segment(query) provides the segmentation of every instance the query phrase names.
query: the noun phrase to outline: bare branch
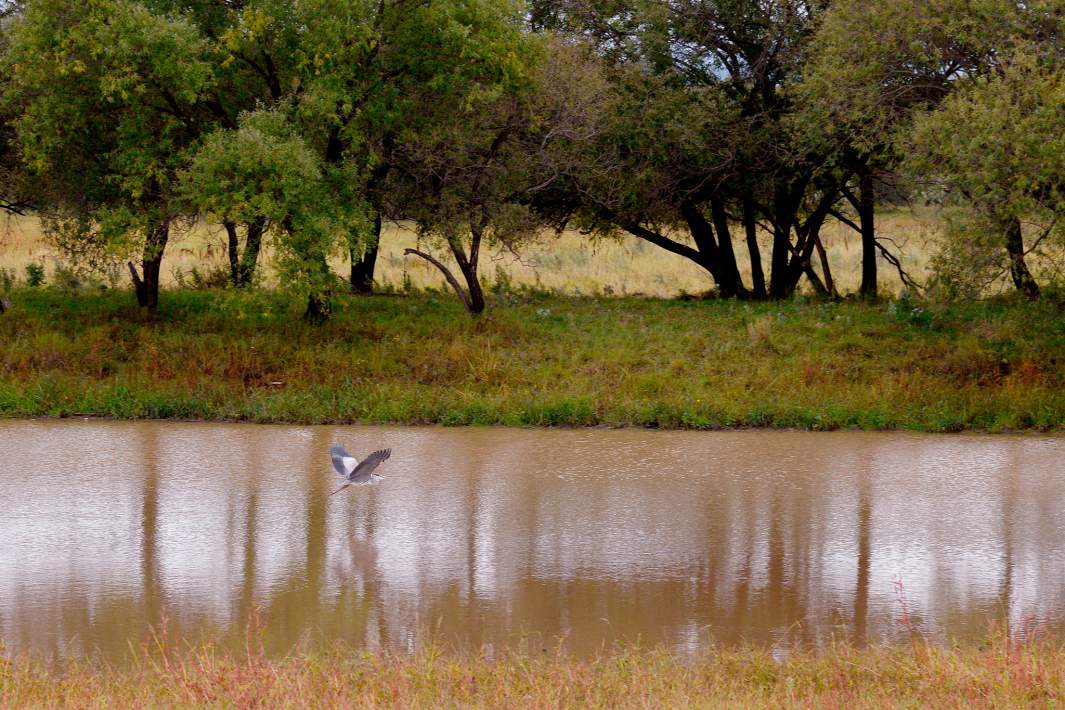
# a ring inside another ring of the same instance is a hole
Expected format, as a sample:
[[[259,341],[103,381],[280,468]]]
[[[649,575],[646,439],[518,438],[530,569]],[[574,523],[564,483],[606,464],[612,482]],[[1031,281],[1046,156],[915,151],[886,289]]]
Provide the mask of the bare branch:
[[[875,243],[883,258],[895,267],[902,283],[909,288],[911,288],[918,292],[922,291],[922,287],[902,268],[901,261],[877,240]]]
[[[452,273],[444,264],[428,253],[412,248],[406,248],[403,255],[415,255],[424,259],[441,271],[460,299],[468,311],[471,307],[471,305],[469,297],[459,283]]]

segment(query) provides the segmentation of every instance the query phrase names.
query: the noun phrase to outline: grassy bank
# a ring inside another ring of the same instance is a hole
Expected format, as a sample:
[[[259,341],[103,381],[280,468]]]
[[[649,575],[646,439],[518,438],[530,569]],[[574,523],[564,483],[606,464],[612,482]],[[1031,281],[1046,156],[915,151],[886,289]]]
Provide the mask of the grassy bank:
[[[339,652],[271,660],[258,656],[239,658],[205,650],[146,657],[138,664],[118,670],[80,661],[51,668],[26,659],[0,660],[0,705],[7,707],[64,708],[151,707],[493,707],[639,707],[706,708],[1054,707],[1065,692],[1065,650],[1035,646],[1020,647],[1003,640],[979,650],[946,650],[920,645],[902,649],[833,649],[817,654],[799,654],[779,663],[762,651],[721,652],[690,663],[661,652],[619,651],[589,661],[553,655],[507,655],[497,660],[424,652],[409,657]]]
[[[135,309],[129,293],[23,289],[13,293],[14,308],[0,317],[0,416],[85,415],[306,423],[365,422],[536,425],[626,425],[668,427],[902,428],[937,431],[1062,428],[1065,420],[1065,321],[1055,304],[994,301],[936,308],[905,304],[748,304],[732,302],[497,296],[497,307],[480,320],[467,317],[450,296],[340,298],[334,318],[321,328],[302,324],[296,300],[273,292],[175,291],[165,293],[159,316],[149,320]]]

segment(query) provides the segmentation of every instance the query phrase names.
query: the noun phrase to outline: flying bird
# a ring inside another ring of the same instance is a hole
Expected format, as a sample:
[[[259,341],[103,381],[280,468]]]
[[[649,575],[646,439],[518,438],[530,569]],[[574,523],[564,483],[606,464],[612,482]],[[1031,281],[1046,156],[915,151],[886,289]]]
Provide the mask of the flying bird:
[[[335,469],[347,482],[337,490],[332,492],[330,497],[352,485],[369,485],[385,478],[372,472],[384,461],[391,456],[391,449],[376,450],[360,462],[341,445],[333,445],[330,451],[331,459]]]

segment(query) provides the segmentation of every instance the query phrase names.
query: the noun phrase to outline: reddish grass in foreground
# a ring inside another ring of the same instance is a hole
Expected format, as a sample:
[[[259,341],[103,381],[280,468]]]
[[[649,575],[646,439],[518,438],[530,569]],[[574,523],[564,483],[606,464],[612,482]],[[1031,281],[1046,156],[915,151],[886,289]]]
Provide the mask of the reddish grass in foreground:
[[[557,655],[504,654],[495,660],[428,649],[411,656],[338,651],[273,659],[254,653],[237,656],[210,649],[145,653],[127,667],[100,666],[83,660],[51,666],[29,657],[0,659],[0,706],[45,708],[176,707],[282,708],[287,707],[686,707],[817,708],[916,707],[1055,707],[1065,691],[1065,648],[1040,642],[1023,644],[997,634],[979,648],[942,648],[918,642],[909,647],[858,649],[838,646],[817,652],[800,652],[779,663],[766,650],[717,651],[697,660],[685,660],[660,650],[621,649],[590,660]]]

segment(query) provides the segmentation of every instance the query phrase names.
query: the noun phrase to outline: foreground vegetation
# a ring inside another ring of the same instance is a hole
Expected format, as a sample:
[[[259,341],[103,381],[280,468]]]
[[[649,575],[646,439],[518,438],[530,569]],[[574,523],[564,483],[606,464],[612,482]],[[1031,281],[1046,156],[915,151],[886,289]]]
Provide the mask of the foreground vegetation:
[[[1037,644],[1021,646],[1004,639],[980,649],[944,649],[918,644],[910,648],[856,650],[837,647],[818,654],[800,652],[779,663],[769,653],[753,650],[721,652],[690,662],[661,651],[621,650],[587,661],[554,654],[505,654],[501,659],[447,655],[431,649],[409,657],[338,652],[271,660],[256,654],[238,657],[208,649],[140,656],[139,662],[125,668],[102,668],[97,664],[75,661],[54,668],[26,659],[0,659],[0,705],[7,707],[61,708],[128,707],[659,707],[831,708],[914,707],[1054,707],[1065,690],[1065,650]]]
[[[126,293],[20,289],[13,292],[14,307],[0,318],[0,416],[97,416],[314,423],[370,422],[533,425],[627,425],[675,428],[765,427],[960,430],[1060,429],[1065,419],[1065,324],[1054,302],[1001,299],[949,306],[930,306],[902,301],[869,305],[847,302],[746,303],[734,301],[567,298],[502,291],[492,296],[500,307],[481,319],[462,318],[460,304],[442,294],[349,297],[339,301],[332,320],[319,328],[299,321],[299,300],[270,291],[173,291],[153,317],[131,305]]]

